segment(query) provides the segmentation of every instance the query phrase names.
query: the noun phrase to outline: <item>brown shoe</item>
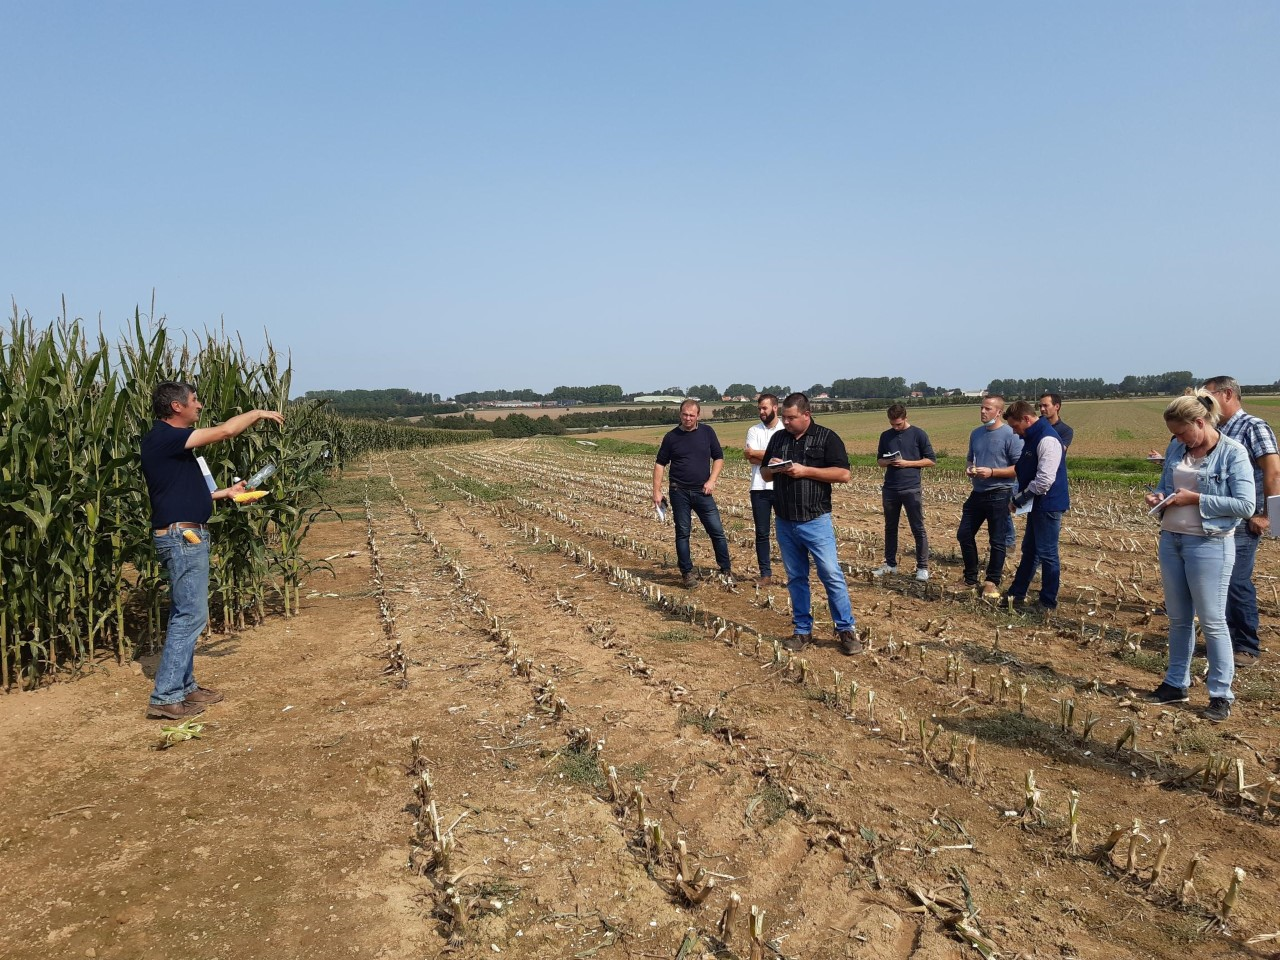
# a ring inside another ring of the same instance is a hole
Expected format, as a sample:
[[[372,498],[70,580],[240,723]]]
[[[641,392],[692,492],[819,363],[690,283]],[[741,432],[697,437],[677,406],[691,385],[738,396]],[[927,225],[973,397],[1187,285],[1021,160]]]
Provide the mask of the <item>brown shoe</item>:
[[[850,656],[859,654],[863,652],[864,648],[854,631],[838,631],[837,636],[841,651],[845,654]]]
[[[207,688],[199,686],[196,689],[187,694],[184,702],[208,705],[222,701],[225,698],[223,693]]]
[[[757,587],[762,589],[767,588],[772,586],[773,580],[772,576],[762,576],[757,579],[756,584]]]
[[[682,584],[687,588],[692,589],[698,586],[699,581],[696,575],[692,571],[682,574]]]
[[[801,634],[797,633],[785,638],[781,640],[782,647],[787,650],[793,652],[799,652],[810,646],[811,640],[811,634]]]
[[[172,720],[181,721],[198,715],[204,712],[205,706],[200,703],[193,703],[189,699],[175,703],[161,704],[150,704],[147,709],[146,718],[151,719]]]

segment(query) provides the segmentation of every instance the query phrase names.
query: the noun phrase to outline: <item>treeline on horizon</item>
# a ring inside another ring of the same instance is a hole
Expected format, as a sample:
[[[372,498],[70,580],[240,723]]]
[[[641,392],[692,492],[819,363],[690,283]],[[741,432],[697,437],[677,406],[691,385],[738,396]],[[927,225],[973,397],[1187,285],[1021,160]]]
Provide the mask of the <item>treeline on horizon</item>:
[[[723,391],[708,383],[632,393],[624,393],[619,385],[608,384],[580,387],[559,386],[546,395],[529,389],[473,391],[442,399],[441,394],[404,389],[308,391],[302,399],[325,401],[334,412],[351,417],[377,419],[421,418],[421,426],[448,429],[492,429],[496,438],[562,434],[568,430],[678,423],[675,403],[688,396],[719,403],[721,396],[754,398],[762,392],[784,397],[792,391],[790,386],[731,383]],[[1115,383],[1098,378],[998,378],[987,383],[986,393],[998,393],[1009,399],[1037,398],[1046,392],[1056,392],[1071,400],[1144,395],[1174,395],[1205,380],[1189,371],[1170,371],[1165,373],[1127,376]],[[831,384],[814,383],[805,392],[813,399],[827,393],[820,405],[829,411],[867,409],[867,402],[895,401],[937,403],[967,402],[962,390],[930,385],[922,381],[908,383],[904,377],[855,377],[834,380]],[[467,406],[485,402],[623,404],[643,395],[671,397],[673,406],[566,413],[556,419],[545,415],[536,418],[520,412],[482,423],[464,412]],[[740,404],[721,407],[714,412],[717,420],[755,416],[753,407]],[[1245,395],[1280,389],[1280,379],[1271,384],[1241,386]]]

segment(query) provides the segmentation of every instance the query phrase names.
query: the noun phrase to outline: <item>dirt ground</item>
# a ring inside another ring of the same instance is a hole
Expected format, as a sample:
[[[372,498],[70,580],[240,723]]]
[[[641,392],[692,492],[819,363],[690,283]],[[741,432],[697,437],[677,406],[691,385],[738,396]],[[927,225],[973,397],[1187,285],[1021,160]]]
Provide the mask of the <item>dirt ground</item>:
[[[1152,528],[1123,491],[1081,490],[1064,529],[1064,603],[1051,620],[992,609],[962,591],[953,535],[964,486],[939,476],[928,488],[934,576],[926,587],[907,576],[872,581],[882,546],[876,473],[862,470],[835,498],[840,550],[868,654],[847,659],[826,641],[793,659],[775,654],[774,639],[789,633],[786,588],[756,591],[744,467],[730,465],[718,494],[742,583],[732,591],[709,577],[693,592],[677,585],[670,528],[645,506],[649,462],[566,451],[564,443],[523,441],[376,458],[332,488],[342,520],[317,524],[308,549],[335,569],[310,576],[300,615],[202,642],[196,660],[199,680],[228,694],[206,713],[202,738],[156,751],[160,723],[142,719],[149,685],[142,664],[103,664],[87,677],[0,698],[0,956],[9,957],[480,957],[749,957],[749,913],[762,910],[760,956],[831,958],[1278,956],[1280,940],[1246,941],[1280,931],[1276,858],[1280,792],[1262,806],[1280,754],[1277,666],[1271,658],[1237,677],[1238,712],[1219,728],[1198,719],[1204,687],[1194,687],[1191,706],[1161,710],[1131,699],[1159,682],[1163,621]],[[1259,557],[1265,646],[1275,646],[1277,550],[1268,542]],[[1224,933],[1212,920],[1238,866],[1245,878]],[[1078,791],[1078,844],[1071,850],[1068,803]],[[1193,889],[1179,897],[1191,858],[1200,857]],[[709,563],[709,544],[695,529],[695,561]],[[741,900],[726,934],[719,925],[733,894]],[[1098,850],[1117,825],[1122,835],[1109,854]]]

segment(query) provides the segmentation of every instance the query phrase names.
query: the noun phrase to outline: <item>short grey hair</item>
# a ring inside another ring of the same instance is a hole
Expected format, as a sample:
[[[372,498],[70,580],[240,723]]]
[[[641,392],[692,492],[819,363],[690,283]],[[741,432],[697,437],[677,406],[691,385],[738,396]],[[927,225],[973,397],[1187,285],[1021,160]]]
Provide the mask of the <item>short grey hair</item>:
[[[1238,398],[1242,397],[1239,383],[1235,378],[1227,376],[1215,376],[1204,381],[1202,388],[1211,392],[1217,390],[1229,390]]]

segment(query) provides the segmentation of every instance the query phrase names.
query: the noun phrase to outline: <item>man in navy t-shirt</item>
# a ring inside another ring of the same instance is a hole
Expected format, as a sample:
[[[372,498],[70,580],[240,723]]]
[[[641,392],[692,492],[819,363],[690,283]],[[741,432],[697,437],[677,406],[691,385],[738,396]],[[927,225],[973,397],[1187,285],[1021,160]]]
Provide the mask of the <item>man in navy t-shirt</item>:
[[[905,508],[916,549],[916,580],[928,580],[929,551],[922,504],[921,470],[935,465],[935,455],[926,432],[908,423],[906,407],[896,403],[886,409],[891,428],[882,433],[879,439],[877,462],[886,472],[881,494],[885,518],[885,563],[873,572],[877,577],[897,571],[898,531],[901,512]]]
[[[194,429],[203,406],[190,383],[166,382],[156,386],[151,400],[156,421],[141,443],[141,460],[151,505],[153,541],[170,583],[171,607],[166,636],[147,713],[153,719],[182,720],[202,713],[207,705],[224,699],[222,694],[196,684],[192,667],[195,646],[208,621],[209,529],[207,524],[215,499],[227,499],[245,490],[244,482],[212,491],[192,449],[232,438],[264,419],[283,425],[283,416],[276,411],[252,410],[211,428]]]
[[[696,513],[712,541],[717,563],[727,585],[733,585],[729,548],[713,493],[724,464],[723,452],[713,428],[699,423],[700,403],[694,399],[686,399],[680,407],[680,424],[664,436],[655,463],[653,478],[653,501],[656,507],[662,502],[662,481],[665,468],[670,467],[669,497],[676,534],[677,559],[685,587],[694,587],[697,583],[690,552],[691,515]]]

